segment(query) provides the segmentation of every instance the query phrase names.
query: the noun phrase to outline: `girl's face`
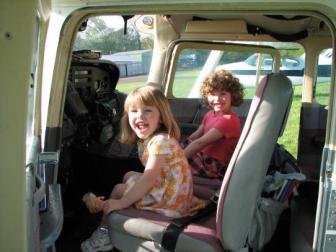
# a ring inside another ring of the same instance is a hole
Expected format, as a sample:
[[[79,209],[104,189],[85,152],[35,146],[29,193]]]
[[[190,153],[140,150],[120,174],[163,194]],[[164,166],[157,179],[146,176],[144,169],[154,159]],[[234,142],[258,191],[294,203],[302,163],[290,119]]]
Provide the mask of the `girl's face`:
[[[159,126],[160,122],[160,113],[158,109],[154,106],[148,106],[141,104],[134,104],[130,106],[128,111],[129,123],[133,131],[134,131],[138,138],[142,139],[146,139],[150,136],[156,131]]]
[[[215,90],[208,94],[207,99],[209,104],[215,112],[217,114],[225,114],[230,112],[231,110],[231,95],[229,92],[220,90]]]

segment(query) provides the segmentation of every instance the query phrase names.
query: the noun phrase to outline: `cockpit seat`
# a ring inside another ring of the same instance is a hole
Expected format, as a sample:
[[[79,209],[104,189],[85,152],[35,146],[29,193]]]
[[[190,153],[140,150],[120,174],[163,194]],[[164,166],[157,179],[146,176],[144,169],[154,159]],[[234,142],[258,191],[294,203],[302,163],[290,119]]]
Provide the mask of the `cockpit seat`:
[[[118,92],[115,90],[120,74],[118,66],[112,62],[104,60],[80,59],[73,59],[71,64],[65,106],[65,114],[72,119],[73,123],[77,124],[77,137],[87,144],[87,142],[105,144],[109,142],[118,133],[119,123],[122,113],[122,105],[119,99]]]

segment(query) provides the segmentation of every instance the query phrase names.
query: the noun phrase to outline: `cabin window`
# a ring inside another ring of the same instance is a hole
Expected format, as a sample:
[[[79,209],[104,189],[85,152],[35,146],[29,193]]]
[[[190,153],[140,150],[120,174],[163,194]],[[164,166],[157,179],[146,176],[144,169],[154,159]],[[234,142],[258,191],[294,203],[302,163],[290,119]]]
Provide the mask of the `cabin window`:
[[[251,99],[254,95],[257,86],[263,76],[275,70],[275,57],[279,57],[278,62],[279,71],[286,75],[291,81],[293,85],[294,93],[292,105],[284,133],[278,142],[284,145],[288,151],[297,157],[297,141],[296,137],[299,131],[299,119],[304,68],[305,64],[304,50],[302,46],[296,43],[269,43],[267,49],[259,45],[246,46],[241,44],[232,44],[220,46],[215,45],[213,50],[210,45],[204,49],[201,44],[199,48],[185,47],[181,50],[177,52],[175,62],[175,71],[171,89],[172,97],[185,99],[192,98],[200,98],[199,92],[202,80],[209,72],[223,69],[231,71],[240,81],[244,87],[244,99]]]
[[[153,41],[152,36],[138,31],[135,28],[136,17],[127,20],[127,30],[125,35],[123,16],[96,16],[88,19],[81,32],[78,32],[74,45],[73,51],[93,50],[99,53],[101,59],[113,62],[117,65],[120,71],[120,77],[116,89],[121,92],[128,93],[135,88],[146,84],[151,62],[153,50]]]
[[[199,97],[199,90],[200,84],[208,73],[213,71],[226,70],[231,71],[240,81],[245,88],[246,97],[250,98],[254,95],[255,88],[260,79],[266,74],[272,71],[273,67],[273,58],[271,54],[262,53],[227,51],[200,49],[183,49],[180,54],[177,63],[174,82],[172,90],[174,97],[179,98],[195,98]],[[257,69],[259,69],[259,75],[257,75]]]
[[[323,105],[327,105],[329,100],[330,88],[331,75],[332,55],[332,49],[330,48],[322,51],[321,52],[319,56],[318,63],[317,77],[315,89],[315,98],[317,102]]]
[[[256,87],[262,78],[267,74],[274,71],[274,57],[271,53],[254,51],[248,51],[242,47],[243,49],[237,49],[231,50],[226,48],[213,50],[209,49],[201,49],[187,48],[180,51],[175,68],[176,69],[172,89],[173,96],[177,98],[195,98],[199,97],[199,88],[203,80],[208,73],[212,71],[225,70],[231,71],[241,82],[245,89],[245,98],[249,99],[253,97]],[[278,49],[280,56],[279,70],[291,79],[293,85],[301,85],[303,80],[304,64],[303,49],[297,45],[293,49]]]

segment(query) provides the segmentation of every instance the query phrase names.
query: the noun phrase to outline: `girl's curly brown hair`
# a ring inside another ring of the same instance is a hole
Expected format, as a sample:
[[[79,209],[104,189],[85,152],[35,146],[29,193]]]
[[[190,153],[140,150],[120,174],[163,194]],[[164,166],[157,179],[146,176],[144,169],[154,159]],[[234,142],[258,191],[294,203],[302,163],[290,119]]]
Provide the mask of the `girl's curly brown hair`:
[[[226,70],[221,70],[219,71],[210,73],[205,79],[202,84],[201,89],[200,91],[204,102],[207,104],[207,98],[208,94],[214,91],[225,91],[230,93],[231,95],[231,105],[234,106],[238,106],[242,104],[243,102],[244,90],[238,78],[234,77],[232,73]]]

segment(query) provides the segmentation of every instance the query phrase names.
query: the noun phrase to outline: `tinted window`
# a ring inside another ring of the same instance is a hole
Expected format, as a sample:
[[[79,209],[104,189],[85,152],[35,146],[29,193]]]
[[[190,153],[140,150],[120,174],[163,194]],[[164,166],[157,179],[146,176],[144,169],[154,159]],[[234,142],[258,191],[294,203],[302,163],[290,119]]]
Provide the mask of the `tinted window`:
[[[315,91],[315,98],[318,103],[325,105],[329,104],[328,103],[330,91],[331,72],[332,54],[332,50],[331,48],[329,49],[323,50],[320,54],[318,62],[318,67],[316,84]]]

